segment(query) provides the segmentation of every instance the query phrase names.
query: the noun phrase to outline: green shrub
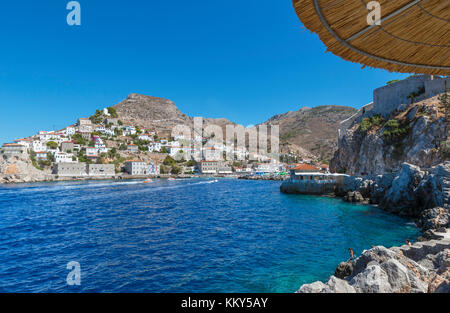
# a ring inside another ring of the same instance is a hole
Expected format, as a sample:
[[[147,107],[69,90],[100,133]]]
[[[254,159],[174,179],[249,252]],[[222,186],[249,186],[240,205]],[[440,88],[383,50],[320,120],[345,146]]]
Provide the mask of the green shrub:
[[[441,152],[443,159],[450,159],[450,139],[447,139],[447,140],[441,143]]]
[[[384,118],[380,115],[375,115],[369,118],[364,118],[362,121],[360,125],[360,130],[365,133],[366,132],[367,132],[375,127],[379,127],[383,125],[384,121]]]
[[[46,144],[48,148],[49,146],[49,148],[54,150],[58,148],[58,144],[57,143],[53,141],[50,141]]]
[[[405,123],[401,123],[400,121],[395,119],[391,119],[386,123],[384,132],[383,133],[383,138],[388,142],[398,141],[406,136],[409,132],[409,125]]]
[[[108,107],[107,109],[109,114],[110,114],[112,118],[118,118],[118,115],[115,108],[113,107]]]
[[[167,156],[163,162],[164,165],[169,166],[176,166],[177,162],[172,158],[173,157]]]
[[[171,170],[171,174],[177,175],[181,173],[182,171],[181,167],[178,166],[178,165],[174,165],[176,166],[173,166]]]

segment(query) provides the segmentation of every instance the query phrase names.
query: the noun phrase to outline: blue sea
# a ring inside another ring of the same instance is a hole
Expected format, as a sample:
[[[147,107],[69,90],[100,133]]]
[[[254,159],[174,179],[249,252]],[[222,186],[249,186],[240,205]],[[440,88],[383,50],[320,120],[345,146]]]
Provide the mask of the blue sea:
[[[334,271],[338,263],[349,258],[347,248],[352,247],[358,254],[374,245],[394,246],[403,244],[406,238],[414,239],[419,235],[418,230],[411,221],[387,213],[373,206],[351,204],[332,198],[281,194],[279,190],[280,183],[271,181],[250,181],[230,179],[190,179],[171,181],[161,179],[145,185],[140,181],[95,181],[6,185],[0,186],[0,292],[295,292],[302,284],[327,279]],[[79,262],[81,269],[81,286],[69,286],[65,280],[70,271],[66,267],[70,261]]]

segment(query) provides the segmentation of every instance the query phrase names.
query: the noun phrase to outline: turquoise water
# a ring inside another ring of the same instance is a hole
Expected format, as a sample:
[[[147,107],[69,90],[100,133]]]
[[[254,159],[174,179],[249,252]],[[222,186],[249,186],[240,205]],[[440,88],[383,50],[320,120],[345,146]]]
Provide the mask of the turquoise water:
[[[371,206],[349,204],[334,198],[286,195],[279,192],[279,182],[261,181],[194,179],[173,181],[157,180],[149,185],[134,181],[122,182],[110,181],[25,184],[0,187],[0,292],[294,292],[304,283],[327,279],[334,271],[338,263],[348,258],[347,248],[352,247],[357,254],[373,245],[393,246],[403,244],[406,238],[416,239],[418,231],[412,222],[384,212]],[[81,264],[81,286],[66,285],[67,265],[72,260]]]

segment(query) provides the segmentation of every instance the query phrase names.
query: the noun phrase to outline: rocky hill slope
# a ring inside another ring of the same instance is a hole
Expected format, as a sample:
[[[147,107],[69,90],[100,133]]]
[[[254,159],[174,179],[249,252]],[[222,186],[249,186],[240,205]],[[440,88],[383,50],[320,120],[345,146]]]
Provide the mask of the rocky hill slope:
[[[312,108],[303,108],[294,112],[289,112],[275,116],[261,124],[274,125],[280,125],[280,148],[283,153],[291,152],[306,157],[318,157],[328,161],[337,147],[337,131],[339,122],[347,118],[356,112],[356,109],[350,107],[329,105]],[[155,129],[169,133],[175,125],[183,124],[193,127],[193,118],[181,112],[171,100],[132,93],[124,100],[114,106],[124,124],[136,125],[150,129]],[[204,117],[204,127],[211,124],[221,126],[225,131],[225,125],[238,125],[224,118],[213,119]]]
[[[28,154],[24,154],[19,156],[14,156],[0,155],[0,183],[28,182],[45,181],[51,173],[39,170],[33,166]]]
[[[351,107],[327,105],[311,108],[305,107],[296,111],[292,111],[272,117],[263,124],[280,126],[280,148],[282,152],[295,152],[300,147],[310,152],[323,160],[329,160],[337,148],[338,127],[340,122],[355,114],[357,110]]]
[[[406,162],[424,168],[431,167],[449,159],[448,118],[449,105],[444,93],[422,101],[401,105],[388,116],[384,117],[375,115],[366,117],[355,122],[341,139],[339,148],[332,159],[330,165],[331,170],[355,175],[368,174],[380,174],[399,170],[402,163]]]
[[[125,125],[132,125],[155,130],[164,136],[170,136],[172,129],[178,125],[186,125],[192,129],[194,119],[180,111],[173,101],[167,99],[132,93],[124,100],[114,106],[120,118]],[[221,126],[225,135],[225,129],[226,125],[238,125],[224,118],[203,118],[203,126],[214,125]]]

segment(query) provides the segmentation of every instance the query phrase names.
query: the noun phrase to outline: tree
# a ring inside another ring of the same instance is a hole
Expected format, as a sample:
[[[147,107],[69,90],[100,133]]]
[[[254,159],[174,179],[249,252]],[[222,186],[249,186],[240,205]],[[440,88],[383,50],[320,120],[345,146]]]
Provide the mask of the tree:
[[[77,133],[73,135],[72,135],[71,139],[76,143],[81,145],[85,145],[86,144],[86,140],[83,138],[81,134]]]
[[[49,141],[48,143],[47,141],[47,145],[46,143],[47,147],[48,147],[53,150],[57,149],[58,148],[58,144],[57,143],[53,141]]]
[[[174,165],[176,166],[173,166],[171,170],[171,174],[177,175],[181,173],[182,169],[178,165]]]
[[[51,162],[52,162],[56,161],[54,160],[54,156],[51,152],[47,152],[47,160]]]
[[[91,115],[90,119],[93,124],[101,124],[103,121],[103,112],[100,110],[96,110],[96,112],[92,117]]]
[[[161,165],[160,168],[160,173],[163,174],[168,174],[169,172],[169,170],[167,166],[163,165]]]
[[[191,167],[196,165],[196,162],[193,160],[189,160],[186,164],[186,166]]]
[[[107,108],[108,112],[112,118],[118,118],[118,115],[116,109],[113,107],[109,107]]]
[[[163,162],[164,165],[169,166],[174,166],[178,163],[172,158],[173,157],[167,156]]]

